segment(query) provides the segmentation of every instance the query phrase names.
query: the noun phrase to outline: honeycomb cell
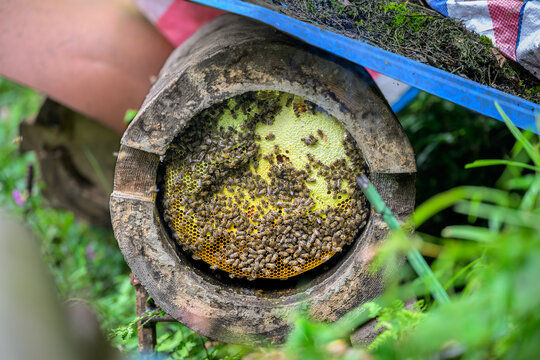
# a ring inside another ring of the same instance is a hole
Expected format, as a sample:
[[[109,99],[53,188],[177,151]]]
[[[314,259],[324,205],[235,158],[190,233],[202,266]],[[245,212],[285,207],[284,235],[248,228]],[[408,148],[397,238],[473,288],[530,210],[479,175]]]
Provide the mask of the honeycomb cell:
[[[352,243],[367,220],[366,203],[354,180],[360,173],[368,171],[356,143],[338,121],[316,105],[295,95],[272,91],[260,91],[247,93],[209,108],[197,115],[170,146],[163,163],[163,216],[178,244],[195,259],[201,259],[214,269],[220,269],[229,273],[231,277],[286,279],[317,267]]]

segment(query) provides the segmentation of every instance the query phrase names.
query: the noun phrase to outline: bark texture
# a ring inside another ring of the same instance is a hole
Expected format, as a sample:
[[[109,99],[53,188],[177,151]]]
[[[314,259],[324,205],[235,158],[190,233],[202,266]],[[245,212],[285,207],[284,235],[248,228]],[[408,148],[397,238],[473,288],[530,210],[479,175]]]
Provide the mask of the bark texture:
[[[311,315],[319,320],[334,321],[353,308],[379,295],[384,287],[383,276],[368,272],[374,245],[384,239],[389,231],[380,216],[372,212],[366,228],[349,251],[330,266],[323,267],[318,275],[291,285],[278,286],[221,279],[198,267],[181,252],[169,237],[160,216],[152,190],[156,183],[158,165],[169,144],[182,130],[194,115],[207,107],[248,91],[277,90],[299,95],[317,104],[341,121],[358,143],[370,168],[371,180],[394,213],[401,219],[413,211],[415,193],[414,186],[415,166],[414,155],[406,136],[390,109],[363,69],[309,47],[266,26],[231,15],[226,15],[207,25],[171,55],[138,114],[124,135],[116,169],[114,189],[110,203],[114,231],[126,261],[157,304],[172,316],[198,333],[224,342],[251,343],[282,342],[287,334],[289,316],[300,307],[308,307]]]

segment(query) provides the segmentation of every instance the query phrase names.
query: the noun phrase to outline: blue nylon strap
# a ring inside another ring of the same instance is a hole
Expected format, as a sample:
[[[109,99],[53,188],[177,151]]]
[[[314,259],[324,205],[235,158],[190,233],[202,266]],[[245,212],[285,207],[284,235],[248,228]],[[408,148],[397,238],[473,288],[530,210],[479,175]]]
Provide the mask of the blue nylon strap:
[[[503,121],[494,104],[496,100],[510,117],[517,127],[537,132],[535,122],[535,114],[540,114],[540,105],[463,78],[453,74],[367,44],[359,40],[354,40],[268,9],[263,7],[238,0],[190,0],[193,2],[250,18],[266,24],[300,39],[310,44],[360,65],[386,75],[407,84],[485,115]]]
[[[448,13],[447,0],[431,0],[427,2],[432,8],[440,13],[445,16],[448,17]]]

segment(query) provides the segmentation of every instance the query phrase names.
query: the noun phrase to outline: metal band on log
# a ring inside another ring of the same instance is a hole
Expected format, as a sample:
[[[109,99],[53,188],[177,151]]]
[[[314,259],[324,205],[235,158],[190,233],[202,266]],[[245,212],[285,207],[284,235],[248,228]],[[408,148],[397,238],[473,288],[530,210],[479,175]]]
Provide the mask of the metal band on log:
[[[199,112],[225,100],[251,91],[274,90],[297,95],[319,106],[341,122],[357,143],[369,168],[370,178],[398,219],[411,214],[414,204],[414,179],[416,170],[413,152],[407,138],[389,107],[364,70],[352,64],[319,51],[263,25],[232,15],[224,15],[205,27],[174,52],[166,63],[137,116],[123,136],[116,169],[114,188],[110,203],[114,232],[127,263],[157,304],[169,314],[198,333],[220,341],[242,343],[282,342],[287,334],[289,316],[300,307],[308,307],[311,316],[323,321],[334,321],[351,309],[373,298],[382,292],[384,286],[381,274],[371,274],[368,269],[375,244],[384,239],[389,231],[380,216],[372,211],[367,224],[360,236],[346,252],[316,271],[281,282],[277,280],[256,280],[251,282],[219,276],[201,267],[181,250],[173,240],[160,214],[155,192],[160,162],[172,141]]]

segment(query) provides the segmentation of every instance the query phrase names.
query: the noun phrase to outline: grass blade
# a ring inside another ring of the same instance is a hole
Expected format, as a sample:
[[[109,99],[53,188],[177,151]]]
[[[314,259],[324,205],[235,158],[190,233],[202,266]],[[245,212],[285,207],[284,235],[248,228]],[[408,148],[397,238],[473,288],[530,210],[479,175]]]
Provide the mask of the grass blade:
[[[502,206],[508,206],[510,201],[509,195],[504,191],[495,189],[471,186],[461,186],[436,195],[429,199],[419,206],[418,206],[408,222],[407,226],[413,226],[418,227],[434,215],[445,209],[450,207],[461,201],[468,199],[481,199],[495,203]]]
[[[450,301],[448,295],[433,273],[431,269],[417,249],[412,249],[406,254],[410,264],[420,278],[425,281],[435,299],[440,303],[447,303]],[[386,205],[374,187],[365,175],[363,175],[357,179],[358,186],[360,186],[366,197],[378,213],[382,215],[382,217],[392,232],[400,235],[406,238],[406,236],[394,215]]]
[[[515,161],[498,159],[481,159],[465,165],[465,169],[475,168],[489,166],[499,166],[497,165],[511,166],[523,168],[535,171],[540,171],[540,167],[538,167],[524,163]]]
[[[107,180],[97,160],[88,147],[84,146],[82,149],[87,159],[96,173],[97,176],[103,188],[104,188],[107,193],[112,193],[112,189],[111,186]]]
[[[540,155],[536,149],[533,146],[512,122],[507,115],[500,106],[498,102],[495,102],[495,106],[509,129],[516,139],[520,142],[527,153],[536,166],[540,167]]]
[[[490,242],[495,234],[487,228],[467,225],[456,225],[454,226],[448,226],[442,230],[441,235],[446,238],[452,238],[482,242]]]
[[[500,221],[507,224],[536,229],[540,229],[540,214],[527,211],[508,208],[483,203],[481,204],[474,204],[475,217],[476,216],[483,219]],[[463,201],[455,205],[455,211],[462,214],[467,215],[471,213],[471,202],[467,201]]]

